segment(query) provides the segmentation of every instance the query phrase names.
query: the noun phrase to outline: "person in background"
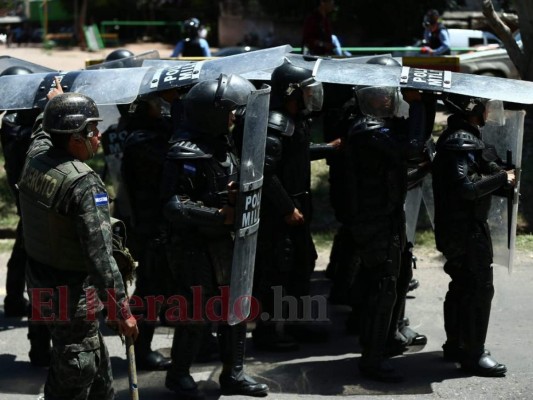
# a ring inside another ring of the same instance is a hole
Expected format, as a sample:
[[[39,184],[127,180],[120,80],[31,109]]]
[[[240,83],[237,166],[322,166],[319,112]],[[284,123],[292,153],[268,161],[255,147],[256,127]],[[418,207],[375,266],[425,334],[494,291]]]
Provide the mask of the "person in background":
[[[332,29],[329,17],[335,6],[334,0],[319,0],[317,8],[305,18],[302,36],[302,45],[304,54],[317,55],[334,55],[334,44],[332,38]]]
[[[424,41],[425,45],[421,49],[421,53],[433,56],[451,55],[449,34],[447,29],[440,21],[440,15],[438,11],[434,9],[430,9],[426,14],[423,21],[424,31]]]
[[[190,18],[184,22],[183,30],[184,30],[185,37],[177,43],[170,57],[210,57],[211,55],[209,44],[205,38],[205,28],[201,27],[200,22],[197,18]]]

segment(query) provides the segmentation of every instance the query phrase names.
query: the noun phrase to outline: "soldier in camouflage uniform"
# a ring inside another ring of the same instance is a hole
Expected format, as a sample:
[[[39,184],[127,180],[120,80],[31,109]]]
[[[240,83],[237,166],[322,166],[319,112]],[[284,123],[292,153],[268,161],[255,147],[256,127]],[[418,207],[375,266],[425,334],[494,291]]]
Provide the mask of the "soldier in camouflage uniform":
[[[98,313],[106,305],[109,321],[114,320],[120,333],[135,338],[138,332],[135,318],[130,313],[123,281],[112,254],[112,235],[107,194],[103,183],[96,173],[83,162],[94,156],[98,147],[100,134],[96,126],[100,120],[95,103],[86,96],[74,93],[63,94],[57,81],[58,88],[49,93],[50,100],[45,108],[42,119],[38,118],[39,125],[32,135],[32,140],[19,184],[24,237],[28,259],[26,275],[32,310],[32,319],[46,322],[51,333],[53,345],[52,358],[45,387],[45,399],[113,399],[112,374],[109,356],[99,328]]]

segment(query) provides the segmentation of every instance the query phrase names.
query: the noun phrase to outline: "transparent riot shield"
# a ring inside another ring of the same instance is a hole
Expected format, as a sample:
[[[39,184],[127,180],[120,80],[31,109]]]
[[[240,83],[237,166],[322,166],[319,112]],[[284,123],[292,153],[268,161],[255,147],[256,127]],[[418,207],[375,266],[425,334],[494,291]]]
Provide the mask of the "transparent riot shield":
[[[149,68],[125,68],[123,69],[84,70],[64,72],[38,73],[26,75],[0,76],[0,85],[2,92],[0,97],[0,109],[9,110],[29,109],[37,107],[43,108],[47,100],[46,96],[51,89],[55,87],[55,78],[59,79],[64,92],[75,92],[84,94],[90,97],[99,105],[110,105],[132,103],[139,94],[141,84],[151,77]]]
[[[218,78],[221,73],[244,74],[249,72],[273,69],[283,63],[285,55],[292,50],[291,46],[286,45],[276,47],[258,50],[241,54],[196,62],[188,62],[169,60],[151,60],[143,65],[148,65],[154,70],[153,75],[141,88],[140,94],[144,94],[192,85],[200,81]]]
[[[533,104],[533,82],[518,80],[438,70],[430,70],[421,68],[386,66],[370,64],[340,63],[335,60],[319,59],[314,68],[315,79],[320,82],[368,86],[379,86],[409,88],[424,91],[446,93],[452,93],[523,104]]]
[[[55,87],[55,77],[59,79],[65,92],[75,92],[84,94],[90,97],[99,105],[127,104],[133,102],[138,96],[161,91],[189,86],[204,80],[215,79],[222,73],[229,73],[238,74],[250,71],[272,69],[282,64],[285,56],[292,48],[286,45],[237,55],[193,63],[184,64],[178,61],[174,66],[168,66],[167,60],[159,66],[153,58],[150,67],[142,67],[84,70],[49,73],[38,73],[26,75],[0,76],[0,85],[2,92],[0,99],[0,110],[7,110],[29,109],[36,107],[43,107],[47,100],[46,96],[50,90]]]
[[[235,241],[231,274],[228,316],[228,324],[234,325],[246,319],[250,312],[257,238],[258,233],[262,186],[269,104],[270,86],[265,87],[251,94],[247,104],[246,109],[239,178],[239,194],[236,206],[236,212]]]
[[[520,179],[520,174],[522,158],[522,146],[525,110],[513,111],[505,110],[505,122],[503,126],[487,123],[483,128],[482,133],[484,143],[495,146],[498,154],[508,166],[514,166],[516,173],[516,185],[513,191],[509,192],[508,196],[493,196],[489,219],[489,223],[494,251],[494,265],[507,267],[510,274],[512,272],[515,248]]]

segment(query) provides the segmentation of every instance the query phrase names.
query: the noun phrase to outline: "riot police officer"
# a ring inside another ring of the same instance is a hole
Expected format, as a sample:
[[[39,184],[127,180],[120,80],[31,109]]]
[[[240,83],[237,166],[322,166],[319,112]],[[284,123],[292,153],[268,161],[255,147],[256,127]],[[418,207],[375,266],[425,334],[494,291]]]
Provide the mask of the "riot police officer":
[[[349,250],[345,257],[345,262],[349,263],[351,273],[345,277],[350,281],[353,307],[359,311],[360,337],[362,352],[359,368],[362,375],[378,381],[397,382],[403,379],[386,360],[397,353],[396,342],[400,336],[398,330],[398,319],[403,306],[410,278],[408,273],[410,265],[401,261],[406,254],[406,239],[404,205],[407,189],[407,158],[408,126],[409,122],[406,105],[396,88],[367,87],[356,90],[358,113],[354,115],[344,148],[346,204],[342,218]]]
[[[444,303],[444,321],[447,340],[443,347],[445,360],[460,362],[463,369],[473,374],[492,377],[503,376],[507,370],[506,366],[496,361],[485,348],[485,344],[494,290],[492,265],[492,247],[490,231],[487,222],[491,201],[491,194],[503,187],[513,187],[515,179],[514,170],[503,170],[492,156],[482,138],[481,127],[485,124],[487,100],[452,94],[448,94],[443,101],[453,113],[448,119],[448,125],[437,142],[436,153],[432,166],[434,199],[435,203],[435,236],[437,248],[446,258],[444,269],[451,279]]]
[[[211,55],[209,44],[205,38],[200,36],[200,21],[196,18],[191,18],[184,21],[184,31],[185,37],[177,43],[170,57],[177,57],[181,56],[186,57],[210,57]]]
[[[234,185],[238,178],[238,157],[230,133],[234,123],[236,109],[245,105],[249,95],[255,88],[249,81],[237,75],[222,75],[217,79],[198,82],[182,99],[185,129],[180,130],[172,142],[164,168],[161,190],[165,216],[170,223],[171,234],[168,242],[170,265],[178,285],[178,293],[186,299],[187,308],[180,308],[180,319],[175,330],[171,352],[172,366],[166,376],[166,386],[177,393],[181,398],[201,398],[196,382],[190,375],[190,367],[205,336],[204,331],[214,317],[213,310],[205,309],[198,315],[195,309],[207,304],[208,300],[229,282],[233,248],[232,232],[234,223],[235,205]],[[222,393],[227,395],[236,394],[252,396],[266,396],[268,387],[255,381],[244,373],[244,359],[246,332],[245,321],[230,327],[221,316],[217,331],[223,368],[219,380]],[[202,304],[192,304],[201,300]],[[200,296],[195,295],[200,289]]]
[[[100,120],[96,104],[87,96],[75,93],[62,93],[60,83],[56,78],[56,88],[49,95],[50,100],[44,110],[42,122],[34,133],[19,184],[20,201],[25,247],[28,255],[27,282],[32,308],[32,319],[45,321],[53,339],[52,359],[45,387],[45,398],[78,398],[99,397],[103,399],[114,399],[109,356],[99,328],[97,314],[107,303],[108,318],[116,323],[120,333],[136,338],[137,332],[136,320],[130,313],[122,277],[112,254],[112,234],[110,221],[108,196],[103,183],[95,172],[83,162],[94,156],[98,148],[100,135],[96,126]],[[43,301],[51,303],[51,307],[42,307]]]
[[[4,155],[6,175],[9,186],[16,200],[18,214],[20,215],[20,210],[16,185],[20,177],[30,143],[32,128],[41,109],[30,109],[8,112],[4,115],[0,132],[0,138]],[[10,317],[24,316],[28,314],[28,301],[24,298],[25,284],[25,272],[27,257],[24,247],[22,231],[22,223],[19,219],[16,231],[16,237],[11,256],[7,264],[6,289],[6,296],[4,300],[4,316]],[[30,342],[29,358],[32,365],[40,367],[48,367],[50,362],[51,344],[50,334],[45,325],[35,323],[30,320],[28,324],[28,338]],[[29,68],[18,66],[13,66],[5,70],[1,75],[17,75],[33,73]]]
[[[328,339],[326,331],[301,321],[281,321],[292,316],[299,320],[303,318],[302,298],[310,294],[310,280],[317,256],[310,230],[312,214],[311,185],[311,160],[325,157],[324,147],[332,151],[333,146],[311,145],[311,115],[321,110],[323,99],[323,86],[311,77],[311,71],[297,66],[287,61],[274,70],[271,77],[272,89],[267,137],[264,187],[257,255],[254,291],[261,304],[263,312],[279,322],[261,319],[253,332],[254,344],[260,349],[282,351],[295,349],[298,341],[322,341]],[[277,295],[292,295],[297,301],[297,310],[285,310],[283,316],[274,316],[274,290],[281,290]]]
[[[158,310],[148,310],[147,296],[167,295],[166,284],[169,274],[166,269],[166,258],[164,254],[164,234],[162,217],[158,201],[154,201],[154,193],[158,193],[163,165],[168,148],[168,141],[171,133],[168,113],[164,111],[164,102],[159,96],[149,95],[138,99],[129,106],[124,123],[124,145],[122,163],[122,176],[132,213],[128,235],[128,246],[138,263],[135,284],[135,295],[142,299],[144,303],[140,310],[134,310],[138,314],[143,314],[143,319],[139,321],[139,336],[135,343],[135,351],[137,368],[147,370],[169,369],[170,361],[157,351],[152,351],[151,344],[154,333]]]

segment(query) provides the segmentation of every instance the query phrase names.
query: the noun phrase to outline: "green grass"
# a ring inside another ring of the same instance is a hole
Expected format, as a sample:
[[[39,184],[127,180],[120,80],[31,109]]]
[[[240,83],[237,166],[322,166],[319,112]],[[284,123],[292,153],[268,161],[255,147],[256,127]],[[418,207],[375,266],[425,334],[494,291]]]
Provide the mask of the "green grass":
[[[3,150],[0,154],[0,165],[2,166],[0,169],[0,227],[4,229],[15,229],[18,221],[18,217],[16,212],[16,208],[15,201],[7,182],[7,178],[3,167],[4,163]]]
[[[14,239],[0,239],[0,253],[9,252],[11,252],[12,249],[14,244]]]
[[[520,251],[532,251],[533,249],[533,234],[520,234],[522,235],[517,235],[516,240],[516,249]]]

